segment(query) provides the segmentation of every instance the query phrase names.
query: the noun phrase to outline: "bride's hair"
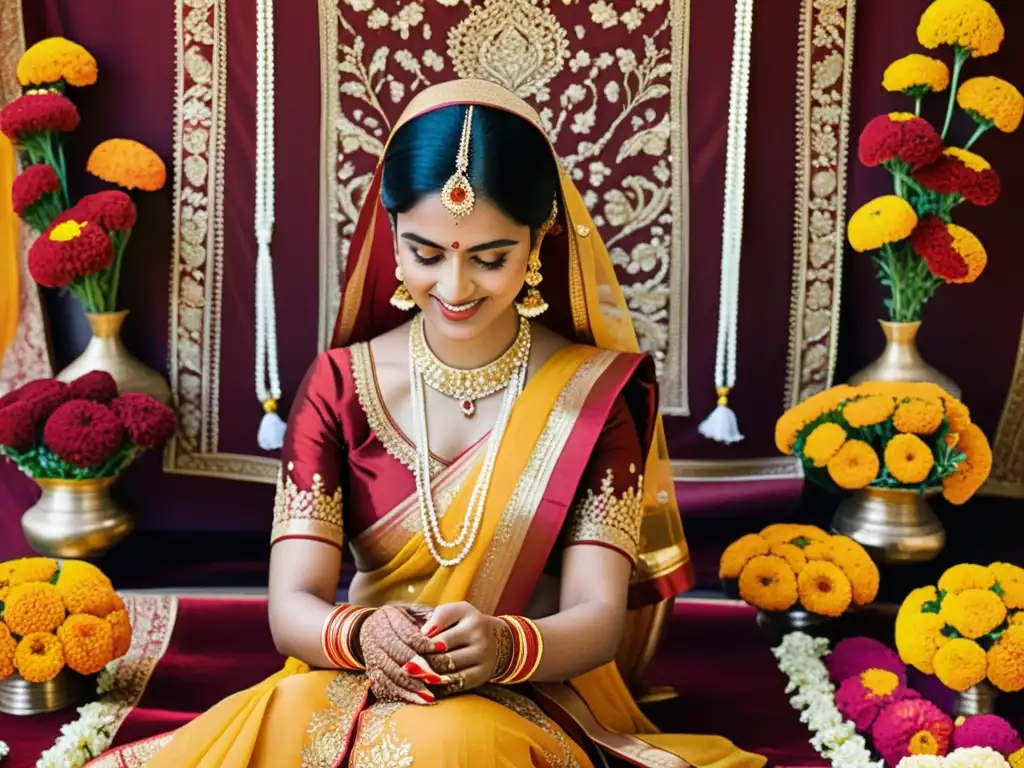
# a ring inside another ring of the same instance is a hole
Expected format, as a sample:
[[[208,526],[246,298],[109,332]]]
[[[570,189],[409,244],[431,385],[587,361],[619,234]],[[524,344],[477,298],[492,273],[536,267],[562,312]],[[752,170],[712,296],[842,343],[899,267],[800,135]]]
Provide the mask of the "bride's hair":
[[[538,230],[548,217],[559,186],[557,167],[545,137],[534,125],[519,116],[493,107],[474,106],[472,123],[468,175],[475,194],[490,201],[517,222]],[[385,155],[381,192],[382,203],[391,216],[407,211],[428,195],[438,194],[456,168],[456,158],[467,105],[453,105],[439,108],[415,118],[401,127],[392,138]]]

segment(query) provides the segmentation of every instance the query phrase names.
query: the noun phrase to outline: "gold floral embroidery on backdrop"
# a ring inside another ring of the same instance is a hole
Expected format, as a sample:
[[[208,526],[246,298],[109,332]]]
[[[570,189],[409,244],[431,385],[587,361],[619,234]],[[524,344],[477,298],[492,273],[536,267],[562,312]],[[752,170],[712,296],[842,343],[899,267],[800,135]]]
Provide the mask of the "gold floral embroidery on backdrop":
[[[473,5],[444,0],[320,0],[324,141],[322,163],[320,340],[326,346],[340,299],[340,278],[358,211],[393,120],[412,93],[456,76],[485,78],[508,86],[535,106],[568,171],[579,186],[608,245],[644,349],[652,353],[658,366],[663,410],[673,414],[688,414],[688,392],[685,374],[687,331],[684,297],[688,294],[688,155],[686,137],[686,69],[688,54],[689,0],[638,0],[628,3],[528,0],[489,0]]]
[[[998,425],[993,446],[994,463],[991,475],[985,487],[986,491],[998,495],[1024,499],[1024,323],[1022,323],[1014,371]]]
[[[329,493],[322,478],[318,473],[313,475],[311,489],[300,489],[290,475],[295,465],[289,461],[286,472],[283,467],[279,472],[274,506],[271,542],[288,535],[314,536],[341,545],[343,538],[342,491],[340,486]]]
[[[630,486],[620,493],[616,491],[613,471],[609,468],[602,479],[599,492],[588,488],[584,496],[578,500],[574,508],[571,525],[567,533],[567,542],[603,542],[618,548],[635,561],[639,547],[640,528],[642,519],[641,505],[643,494],[643,476],[638,476],[635,486]]]
[[[855,0],[802,0],[797,80],[797,139],[794,274],[791,304],[789,351],[784,407],[788,407],[829,386],[833,377],[838,338],[842,256],[844,247],[846,180],[853,55]]]

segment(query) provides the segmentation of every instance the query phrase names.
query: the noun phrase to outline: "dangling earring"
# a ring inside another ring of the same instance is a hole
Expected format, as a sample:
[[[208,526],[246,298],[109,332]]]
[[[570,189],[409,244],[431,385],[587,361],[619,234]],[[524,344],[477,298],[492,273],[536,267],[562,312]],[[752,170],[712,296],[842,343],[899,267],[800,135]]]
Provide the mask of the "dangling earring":
[[[391,305],[401,310],[406,311],[413,309],[416,305],[407,287],[404,282],[404,276],[401,267],[397,266],[395,272],[395,276],[399,282],[398,286],[390,299]]]
[[[538,232],[537,241],[529,255],[525,282],[528,287],[522,301],[516,304],[517,311],[523,318],[535,318],[547,311],[549,306],[536,287],[544,280],[541,271],[540,250],[544,238],[554,225],[558,213],[557,198],[553,203],[551,213]]]

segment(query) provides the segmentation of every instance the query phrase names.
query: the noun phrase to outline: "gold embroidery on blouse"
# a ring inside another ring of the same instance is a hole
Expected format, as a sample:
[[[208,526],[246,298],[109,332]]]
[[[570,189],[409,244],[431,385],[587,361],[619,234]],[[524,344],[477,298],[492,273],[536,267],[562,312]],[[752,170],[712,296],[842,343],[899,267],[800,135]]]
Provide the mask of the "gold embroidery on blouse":
[[[547,763],[554,768],[581,768],[570,746],[568,738],[562,730],[552,723],[539,706],[529,698],[505,688],[487,685],[474,692],[508,709],[541,729],[555,740],[562,752],[561,758],[554,754],[542,749]]]
[[[389,722],[385,731],[373,745],[368,747],[361,745],[352,762],[353,768],[408,768],[413,765],[412,746],[409,742],[404,740],[393,722]]]
[[[285,536],[308,536],[327,540],[340,546],[343,541],[342,494],[340,486],[329,495],[319,472],[313,475],[312,488],[308,490],[300,489],[290,475],[294,468],[294,463],[289,461],[286,475],[284,467],[279,471],[275,501],[271,543]]]
[[[598,494],[587,488],[586,495],[576,503],[568,536],[568,543],[595,541],[611,545],[621,550],[635,562],[639,547],[639,539],[642,516],[641,509],[643,477],[638,475],[636,486],[630,486],[620,495],[616,495],[613,472],[609,467],[604,477]]]
[[[388,454],[412,471],[418,460],[416,450],[394,425],[381,400],[376,384],[369,344],[364,342],[349,346],[352,372],[358,401],[366,417],[369,427]],[[433,479],[444,470],[444,465],[431,456],[430,463],[430,474]]]
[[[301,751],[301,768],[332,768],[339,764],[349,740],[349,736],[367,696],[369,684],[365,675],[358,675],[340,671],[329,683],[325,692],[330,704],[327,709],[313,714],[307,727],[308,744]]]

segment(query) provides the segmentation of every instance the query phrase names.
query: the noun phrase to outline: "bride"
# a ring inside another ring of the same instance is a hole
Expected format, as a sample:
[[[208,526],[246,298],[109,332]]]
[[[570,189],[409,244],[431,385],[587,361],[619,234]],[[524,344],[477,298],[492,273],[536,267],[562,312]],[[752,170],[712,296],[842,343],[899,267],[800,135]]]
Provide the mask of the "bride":
[[[212,767],[592,766],[624,761],[631,765],[715,768],[759,768],[766,762],[719,737],[662,734],[641,714],[615,664],[635,664],[652,631],[652,606],[690,587],[690,564],[667,465],[652,359],[638,353],[636,335],[605,247],[572,181],[561,171],[534,110],[511,93],[485,81],[459,80],[428,88],[415,97],[397,123],[366,196],[349,255],[346,283],[332,348],[313,363],[296,397],[287,432],[273,522],[269,604],[271,630],[287,665],[274,677],[224,700],[176,733],[120,748],[120,762],[163,768]],[[352,550],[357,570],[346,604],[335,605],[344,542]]]

